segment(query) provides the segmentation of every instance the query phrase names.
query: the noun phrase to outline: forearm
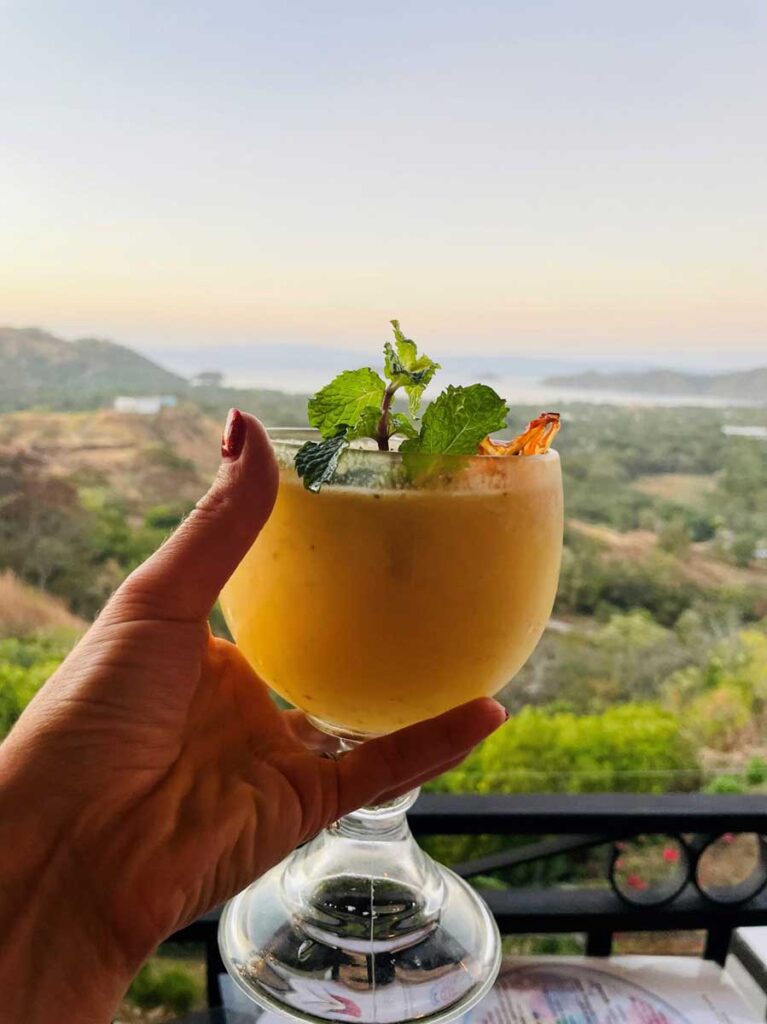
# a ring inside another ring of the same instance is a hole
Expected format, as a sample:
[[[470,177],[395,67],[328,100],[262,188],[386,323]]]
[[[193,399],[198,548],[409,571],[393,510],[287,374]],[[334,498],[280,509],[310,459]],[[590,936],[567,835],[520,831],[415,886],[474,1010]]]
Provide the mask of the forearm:
[[[45,1024],[55,1018],[73,1024],[108,1024],[138,964],[127,964],[89,906],[87,877],[81,877],[60,842],[55,841],[56,830],[46,812],[46,799],[20,768],[18,757],[11,757],[10,745],[7,753],[0,747],[0,968],[0,1024]]]
[[[30,897],[21,919],[14,922],[0,921],[3,932],[3,947],[0,953],[0,1024],[46,1024],[53,1020],[65,1021],[69,1024],[110,1024],[118,1004],[130,981],[122,972],[106,964],[101,951],[97,951],[89,936],[83,937],[65,915],[51,914],[51,906]]]

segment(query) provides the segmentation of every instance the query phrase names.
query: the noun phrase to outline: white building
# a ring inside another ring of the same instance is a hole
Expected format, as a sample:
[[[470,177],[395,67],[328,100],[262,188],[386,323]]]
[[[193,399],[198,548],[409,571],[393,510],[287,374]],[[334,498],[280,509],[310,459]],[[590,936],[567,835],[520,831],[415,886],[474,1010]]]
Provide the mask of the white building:
[[[113,407],[116,412],[144,415],[155,415],[164,408],[176,406],[177,398],[171,395],[159,395],[157,396],[118,396],[114,398]]]
[[[749,438],[759,440],[767,441],[767,426],[757,425],[748,426],[730,425],[724,425],[722,428],[722,433],[727,436]]]
[[[223,387],[223,373],[216,371],[203,371],[192,377],[190,383],[196,387]]]

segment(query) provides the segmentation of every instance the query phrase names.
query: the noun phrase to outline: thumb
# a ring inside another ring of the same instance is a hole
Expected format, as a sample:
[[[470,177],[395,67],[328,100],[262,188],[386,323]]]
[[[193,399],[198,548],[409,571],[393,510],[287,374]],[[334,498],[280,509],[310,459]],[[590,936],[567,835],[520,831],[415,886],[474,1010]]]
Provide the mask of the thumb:
[[[265,430],[256,418],[233,409],[228,416],[222,439],[222,463],[211,487],[192,512],[160,549],[128,577],[116,594],[112,605],[135,604],[154,617],[181,620],[198,620],[207,617],[221,589],[252,544],[269,516],[275,501],[278,485],[278,468]]]

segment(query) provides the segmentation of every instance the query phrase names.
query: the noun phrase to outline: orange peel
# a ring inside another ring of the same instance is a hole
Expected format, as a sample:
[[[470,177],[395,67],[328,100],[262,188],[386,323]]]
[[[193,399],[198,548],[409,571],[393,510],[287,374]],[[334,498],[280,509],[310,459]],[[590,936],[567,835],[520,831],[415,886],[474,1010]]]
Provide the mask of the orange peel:
[[[478,453],[482,455],[496,455],[500,456],[519,455],[536,455],[545,454],[550,448],[556,435],[560,428],[560,414],[556,412],[542,412],[539,416],[531,420],[523,432],[510,441],[496,441],[488,436],[479,445]]]

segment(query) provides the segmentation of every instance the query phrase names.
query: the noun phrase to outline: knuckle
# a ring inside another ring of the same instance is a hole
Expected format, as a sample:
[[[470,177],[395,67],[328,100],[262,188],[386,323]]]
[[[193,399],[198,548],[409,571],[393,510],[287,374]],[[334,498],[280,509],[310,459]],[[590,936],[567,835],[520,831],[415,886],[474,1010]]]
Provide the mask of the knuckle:
[[[218,516],[230,506],[230,497],[227,489],[216,482],[207,493],[199,499],[186,522],[191,523],[207,520]]]
[[[151,584],[143,565],[132,571],[120,585],[110,598],[100,613],[99,619],[104,620],[114,618],[127,618],[131,619],[143,617],[144,613],[152,610],[155,604]]]
[[[387,787],[395,785],[405,775],[406,769],[405,751],[398,736],[392,734],[382,742],[378,749],[378,757],[381,768],[381,780],[383,785]]]

